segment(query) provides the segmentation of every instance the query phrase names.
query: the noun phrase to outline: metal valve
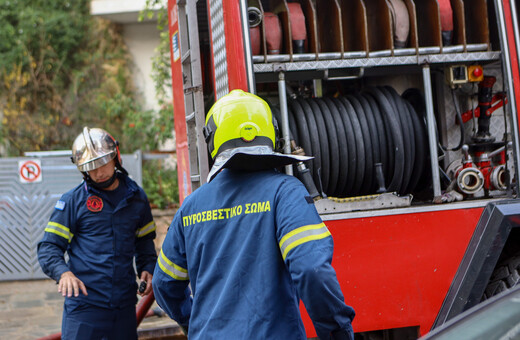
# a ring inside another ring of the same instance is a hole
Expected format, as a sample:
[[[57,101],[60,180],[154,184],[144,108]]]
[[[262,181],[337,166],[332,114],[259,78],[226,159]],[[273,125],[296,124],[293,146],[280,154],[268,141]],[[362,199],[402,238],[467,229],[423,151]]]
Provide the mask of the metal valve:
[[[483,188],[484,182],[484,177],[481,171],[477,168],[472,167],[468,167],[461,170],[457,177],[457,185],[460,191],[466,194],[472,195],[476,193]]]

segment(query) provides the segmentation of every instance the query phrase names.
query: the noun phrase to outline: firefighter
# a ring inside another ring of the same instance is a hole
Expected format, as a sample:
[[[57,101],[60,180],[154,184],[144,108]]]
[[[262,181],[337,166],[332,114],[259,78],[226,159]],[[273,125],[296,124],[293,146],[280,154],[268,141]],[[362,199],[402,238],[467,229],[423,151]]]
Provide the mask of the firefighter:
[[[152,292],[152,275],[157,258],[154,244],[155,226],[146,194],[128,175],[122,165],[117,141],[104,129],[85,127],[83,131],[75,140],[72,147],[72,160],[84,177],[84,182],[63,195],[57,203],[46,227],[43,238],[38,245],[38,258],[43,272],[58,282],[58,290],[65,298],[62,325],[62,339],[137,339],[136,311],[137,293],[136,275],[133,264],[135,253],[135,265],[141,282],[146,282],[146,288],[138,293],[143,296]],[[70,259],[67,263],[63,257],[66,251]]]
[[[333,251],[333,240],[329,231],[322,221],[306,189],[298,179],[278,172],[277,167],[311,159],[306,157],[276,153],[276,130],[271,111],[267,103],[259,97],[241,90],[234,90],[215,103],[208,113],[204,133],[213,162],[207,182],[186,198],[173,220],[162,246],[153,278],[153,289],[158,304],[186,330],[190,339],[307,339],[299,310],[299,301],[302,300],[320,339],[354,339],[351,323],[355,311],[346,304],[331,263]]]

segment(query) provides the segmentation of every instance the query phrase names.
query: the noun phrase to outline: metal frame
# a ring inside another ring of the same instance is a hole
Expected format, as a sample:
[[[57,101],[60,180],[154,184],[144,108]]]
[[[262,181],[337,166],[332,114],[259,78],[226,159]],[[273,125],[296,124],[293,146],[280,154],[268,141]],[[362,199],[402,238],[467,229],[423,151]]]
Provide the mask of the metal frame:
[[[185,100],[187,132],[190,160],[190,173],[192,185],[192,190],[194,190],[206,182],[206,176],[209,171],[209,163],[206,154],[206,144],[202,132],[201,126],[204,126],[205,122],[204,102],[202,84],[202,76],[200,64],[201,59],[200,52],[196,2],[192,1],[180,2],[178,3],[179,23],[179,31],[181,40],[182,66],[184,77],[184,94]]]
[[[48,278],[41,270],[37,257],[37,244],[41,239],[51,214],[58,199],[66,192],[74,188],[82,182],[82,175],[70,160],[71,150],[56,152],[33,152],[27,153],[27,157],[5,158],[0,158],[0,281],[36,279]],[[24,183],[19,182],[18,161],[40,159],[42,182]],[[131,178],[142,186],[142,153],[139,151],[132,154],[125,154],[121,155],[123,163]]]
[[[440,326],[448,320],[479,303],[484,291],[512,229],[520,227],[516,222],[512,221],[513,218],[520,219],[520,202],[516,199],[489,203],[485,209],[476,228],[466,252],[435,322],[433,328]]]
[[[368,67],[414,65],[459,62],[482,61],[500,60],[501,52],[494,51],[492,52],[480,52],[432,54],[404,56],[364,57],[348,59],[321,60],[286,62],[284,61],[268,63],[256,63],[253,65],[255,73],[271,72],[275,72],[281,69],[285,71],[298,71],[322,69]]]
[[[511,62],[510,51],[507,28],[506,27],[506,20],[504,12],[503,1],[505,0],[495,0],[497,20],[499,27],[500,41],[502,52],[503,68],[507,81],[507,91],[512,122],[514,127],[512,130],[513,132],[514,163],[517,175],[520,163],[520,139],[518,129],[519,129],[517,113],[517,107],[514,84],[513,81],[513,72]],[[513,40],[518,37],[518,27],[514,25],[516,23],[513,19],[513,32],[514,35]],[[517,178],[516,185],[516,192],[520,193],[520,184]],[[514,1],[508,1],[512,6],[510,9],[511,11],[515,9]],[[520,41],[516,40],[516,45],[517,49],[520,48]],[[515,14],[511,13],[513,17]]]

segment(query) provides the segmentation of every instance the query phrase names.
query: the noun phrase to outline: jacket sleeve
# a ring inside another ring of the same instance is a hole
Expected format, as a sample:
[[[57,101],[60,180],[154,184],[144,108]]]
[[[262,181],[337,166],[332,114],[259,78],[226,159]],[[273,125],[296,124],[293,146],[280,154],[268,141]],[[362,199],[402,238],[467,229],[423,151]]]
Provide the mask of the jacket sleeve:
[[[182,232],[181,215],[181,209],[176,214],[168,231],[159,254],[153,277],[153,289],[156,300],[159,306],[173,319],[186,329],[188,328],[192,305],[191,289],[188,286],[189,282],[185,246],[184,236]]]
[[[283,183],[277,194],[276,201],[276,214],[277,236],[282,256],[298,292],[313,323],[318,336],[321,340],[330,339],[354,339],[353,331],[351,323],[355,315],[353,308],[345,304],[343,295],[334,269],[331,264],[333,252],[333,239],[328,229],[322,221],[314,206],[312,200],[306,198],[308,194],[304,186],[295,179],[291,178]]]
[[[50,219],[45,228],[43,238],[38,244],[38,259],[43,272],[48,276],[58,282],[63,273],[70,270],[67,265],[64,258],[64,254],[68,247],[74,236],[74,223],[75,225],[74,210],[72,200],[68,200],[64,195],[56,204],[55,208],[51,215]]]
[[[144,270],[153,274],[156,261],[157,261],[157,256],[155,248],[154,240],[156,236],[156,226],[151,211],[148,199],[145,197],[146,202],[140,226],[138,228],[136,235],[136,251],[135,255],[136,267],[139,278]]]

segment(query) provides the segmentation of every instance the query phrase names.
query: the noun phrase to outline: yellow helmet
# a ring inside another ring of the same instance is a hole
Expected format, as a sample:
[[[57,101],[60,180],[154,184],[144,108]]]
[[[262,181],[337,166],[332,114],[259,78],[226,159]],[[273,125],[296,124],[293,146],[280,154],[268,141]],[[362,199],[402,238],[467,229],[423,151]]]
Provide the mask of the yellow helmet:
[[[312,157],[278,153],[275,149],[277,141],[277,125],[269,106],[264,100],[253,94],[239,90],[234,90],[219,99],[210,109],[206,118],[206,125],[203,130],[211,157],[215,161],[208,175],[209,182],[224,168],[231,168],[239,170],[252,171],[270,169],[312,159]]]
[[[236,89],[232,91],[218,100],[210,109],[206,118],[206,125],[203,132],[207,142],[209,151],[213,159],[223,151],[234,148],[262,145],[267,146],[274,150],[276,141],[276,134],[273,122],[273,116],[269,105],[261,98],[253,94]]]

